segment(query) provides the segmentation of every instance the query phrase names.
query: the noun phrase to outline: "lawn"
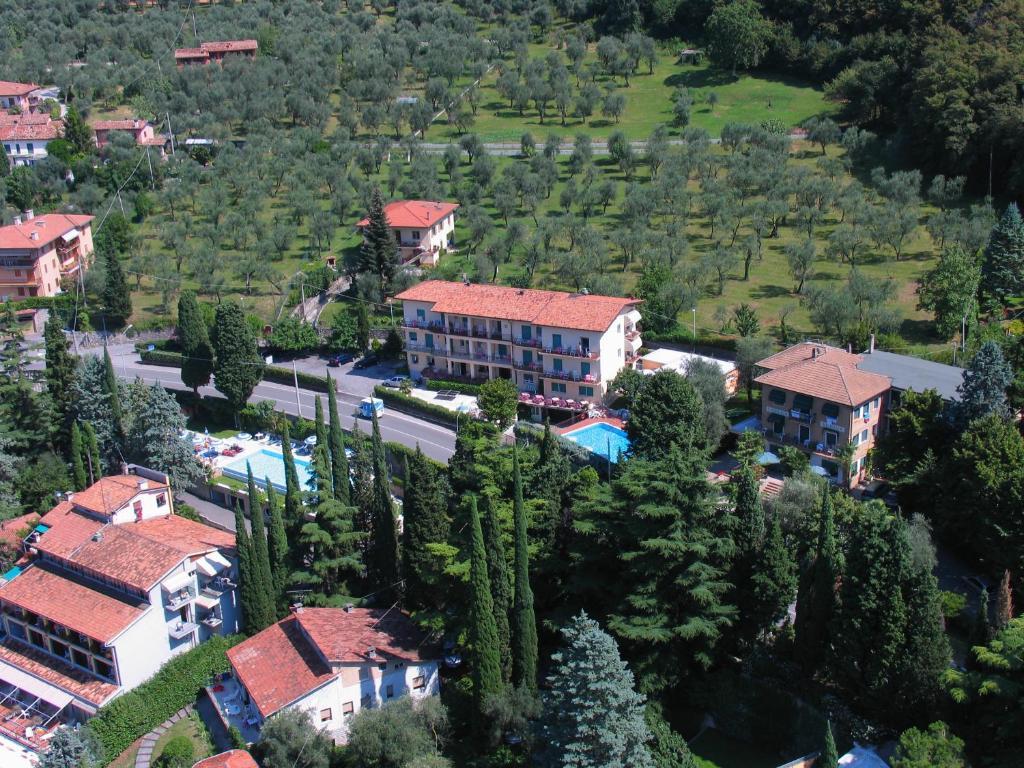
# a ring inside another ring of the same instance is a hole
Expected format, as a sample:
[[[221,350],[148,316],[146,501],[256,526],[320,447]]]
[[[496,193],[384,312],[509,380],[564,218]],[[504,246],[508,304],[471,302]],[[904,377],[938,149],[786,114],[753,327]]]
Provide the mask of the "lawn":
[[[159,757],[169,741],[178,736],[185,736],[192,742],[194,753],[194,762],[214,754],[214,749],[210,736],[205,726],[197,714],[193,713],[187,718],[177,722],[157,740],[153,752],[153,764],[159,764]]]
[[[698,768],[774,768],[782,762],[777,756],[759,749],[753,745],[733,739],[717,730],[709,729],[704,731],[688,744],[695,758]]]

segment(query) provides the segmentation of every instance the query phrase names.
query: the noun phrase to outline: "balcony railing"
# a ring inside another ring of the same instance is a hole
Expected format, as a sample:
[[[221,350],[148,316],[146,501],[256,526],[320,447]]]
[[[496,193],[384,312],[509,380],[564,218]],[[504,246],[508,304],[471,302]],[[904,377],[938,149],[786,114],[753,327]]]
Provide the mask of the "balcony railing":
[[[211,629],[218,629],[223,623],[221,618],[216,615],[212,614],[201,619],[201,623],[205,626]]]
[[[597,383],[598,379],[594,374],[587,374],[583,375],[572,371],[566,371],[546,370],[542,372],[545,378],[549,378],[567,381],[590,383]]]
[[[178,610],[186,605],[195,599],[195,595],[190,588],[168,595],[166,599],[166,605],[169,610]]]
[[[524,362],[520,360],[513,360],[513,367],[519,370],[533,371],[534,372],[543,373],[543,366],[541,363],[533,362]]]
[[[448,357],[449,353],[447,349],[442,347],[430,347],[425,345],[413,344],[407,344],[406,347],[407,351],[422,353],[439,357]]]
[[[172,638],[177,640],[182,639],[192,634],[198,629],[198,625],[194,622],[182,621],[172,625],[168,625],[168,633]]]
[[[813,423],[814,415],[809,413],[797,410],[792,410],[787,414],[790,419],[805,423]]]
[[[844,428],[837,420],[825,418],[820,423],[820,427],[842,433],[846,432],[845,426]]]
[[[516,345],[539,349],[543,347],[542,339],[527,339],[519,337],[515,337],[511,340]]]
[[[444,334],[446,330],[445,324],[441,322],[407,319],[403,319],[401,322],[402,327],[428,330]]]
[[[573,348],[553,347],[541,347],[544,354],[594,360],[599,359],[599,353],[588,349]]]
[[[489,329],[485,327],[475,326],[463,326],[449,325],[447,334],[471,338],[475,338],[502,341],[512,341],[511,335],[507,333],[503,333],[500,329]]]

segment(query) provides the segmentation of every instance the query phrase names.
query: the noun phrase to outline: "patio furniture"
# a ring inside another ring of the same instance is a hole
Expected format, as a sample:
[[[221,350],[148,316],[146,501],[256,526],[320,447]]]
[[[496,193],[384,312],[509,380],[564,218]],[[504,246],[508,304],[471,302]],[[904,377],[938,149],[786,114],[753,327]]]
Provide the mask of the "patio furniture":
[[[240,705],[236,704],[225,704],[225,711],[228,716],[235,716],[240,714],[242,710]]]

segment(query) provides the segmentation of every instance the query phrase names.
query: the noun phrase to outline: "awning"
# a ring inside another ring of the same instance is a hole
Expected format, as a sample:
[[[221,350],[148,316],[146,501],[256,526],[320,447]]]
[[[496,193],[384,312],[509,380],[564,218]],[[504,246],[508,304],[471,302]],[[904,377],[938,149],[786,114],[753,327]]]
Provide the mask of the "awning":
[[[212,577],[230,567],[230,561],[215,551],[198,559],[195,564],[200,573],[208,577]]]
[[[229,569],[231,565],[231,561],[216,551],[208,553],[204,558],[215,565],[218,571]]]
[[[205,556],[195,561],[195,563],[198,572],[208,577],[212,577],[216,575],[217,569],[214,564],[209,561]]]
[[[80,231],[76,228],[74,228],[60,236],[65,243],[69,243],[74,240],[80,236]]]
[[[834,403],[824,403],[822,407],[822,414],[827,417],[836,418],[839,416],[839,406]]]
[[[770,413],[767,417],[770,422],[781,424],[785,424],[785,416],[778,414]]]
[[[44,701],[60,710],[68,705],[74,697],[62,689],[45,682],[4,661],[0,661],[0,679]]]
[[[793,407],[795,410],[810,411],[813,405],[813,397],[802,394],[795,394],[793,402]]]
[[[186,572],[181,572],[170,577],[162,583],[162,589],[167,593],[172,593],[177,592],[188,587],[192,584],[192,577]]]

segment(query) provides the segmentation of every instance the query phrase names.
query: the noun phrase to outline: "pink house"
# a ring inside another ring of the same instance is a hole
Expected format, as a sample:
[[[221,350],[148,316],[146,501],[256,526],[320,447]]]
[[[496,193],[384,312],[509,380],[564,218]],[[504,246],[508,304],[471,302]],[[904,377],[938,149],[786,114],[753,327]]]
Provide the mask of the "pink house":
[[[198,64],[207,64],[211,62],[222,62],[227,55],[240,55],[250,58],[254,58],[258,48],[258,42],[254,39],[245,39],[243,40],[217,41],[202,43],[196,48],[190,48],[176,49],[174,54],[177,66],[180,69],[187,65]]]
[[[6,81],[0,81],[0,109],[6,110],[17,109],[23,114],[27,114],[35,109],[39,102],[39,98],[33,98],[32,94],[39,89],[38,85],[30,83],[21,83]]]
[[[109,141],[110,132],[117,131],[130,133],[137,144],[157,146],[164,143],[164,138],[155,136],[153,127],[148,121],[137,118],[98,121],[93,124],[95,134],[95,141],[98,148],[104,147]]]

